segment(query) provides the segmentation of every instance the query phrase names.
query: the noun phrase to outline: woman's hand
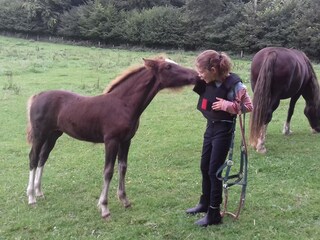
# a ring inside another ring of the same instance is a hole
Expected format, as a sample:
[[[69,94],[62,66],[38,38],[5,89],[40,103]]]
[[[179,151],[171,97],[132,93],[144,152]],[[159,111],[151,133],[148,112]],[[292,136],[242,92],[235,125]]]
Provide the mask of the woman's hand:
[[[217,110],[215,111],[222,110],[222,105],[225,100],[221,98],[216,97],[216,99],[219,101],[214,102],[212,105],[212,110]]]

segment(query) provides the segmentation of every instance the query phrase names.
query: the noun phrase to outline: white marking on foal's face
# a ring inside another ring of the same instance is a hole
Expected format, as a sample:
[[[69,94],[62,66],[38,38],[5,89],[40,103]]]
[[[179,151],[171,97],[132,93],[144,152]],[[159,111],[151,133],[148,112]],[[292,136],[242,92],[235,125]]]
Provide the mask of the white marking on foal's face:
[[[174,61],[170,59],[166,58],[165,61],[169,63],[177,64],[177,65],[179,64]]]

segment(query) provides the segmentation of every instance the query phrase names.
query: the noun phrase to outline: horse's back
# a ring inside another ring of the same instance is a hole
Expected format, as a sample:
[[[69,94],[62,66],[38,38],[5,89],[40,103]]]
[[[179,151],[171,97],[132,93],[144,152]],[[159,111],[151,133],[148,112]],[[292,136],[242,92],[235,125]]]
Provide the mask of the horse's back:
[[[268,47],[259,51],[253,58],[251,66],[251,86],[254,92],[256,83],[259,77],[260,71],[263,66],[266,62],[268,58],[274,58],[274,63],[272,69],[268,69],[272,74],[271,92],[276,93],[281,99],[288,98],[298,93],[302,86],[311,78],[311,74],[308,65],[307,61],[309,61],[303,52],[294,49],[290,49],[279,47]]]
[[[31,115],[41,115],[49,113],[52,114],[57,113],[60,108],[64,105],[73,100],[73,101],[78,98],[81,98],[82,96],[71,92],[60,90],[51,90],[49,91],[40,92],[40,93],[33,96],[32,97],[32,102],[30,107]]]
[[[259,51],[253,58],[251,66],[252,82],[256,80],[259,74],[261,68],[269,54],[275,54],[276,59],[275,62],[273,72],[274,77],[279,78],[286,76],[295,68],[297,64],[301,65],[305,65],[304,54],[300,51],[297,50],[278,47],[268,47]]]

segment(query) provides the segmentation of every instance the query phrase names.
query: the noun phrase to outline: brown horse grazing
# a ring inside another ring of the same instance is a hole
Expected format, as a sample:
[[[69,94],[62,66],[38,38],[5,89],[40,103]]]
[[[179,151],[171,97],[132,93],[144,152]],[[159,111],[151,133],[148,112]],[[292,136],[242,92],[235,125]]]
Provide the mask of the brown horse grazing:
[[[286,121],[283,130],[283,134],[290,134],[290,121],[294,111],[294,107],[301,94],[306,102],[304,113],[308,119],[313,132],[320,132],[320,97],[319,84],[315,73],[310,61],[304,53],[298,50],[275,47],[269,47],[261,50],[254,56],[251,67],[251,85],[254,93],[253,100],[254,109],[251,115],[250,126],[250,144],[256,148],[257,152],[266,153],[265,140],[267,125],[272,120],[272,114],[278,107],[281,99],[291,98]]]
[[[108,195],[109,185],[113,176],[115,161],[118,156],[119,182],[117,195],[125,207],[129,207],[130,203],[126,196],[125,185],[125,176],[127,168],[127,158],[131,140],[137,131],[141,114],[160,90],[166,88],[175,88],[195,83],[198,77],[196,71],[182,67],[170,60],[161,58],[152,60],[144,59],[144,66],[132,70],[117,78],[105,91],[102,95],[88,97],[65,91],[48,91],[40,93],[31,97],[28,104],[28,140],[32,146],[29,156],[30,160],[30,171],[27,192],[29,204],[35,204],[37,196],[44,196],[41,187],[41,179],[45,163],[58,138],[65,133],[76,139],[97,143],[105,143],[105,150],[104,183],[98,203],[103,218],[108,218],[110,214],[108,207]]]

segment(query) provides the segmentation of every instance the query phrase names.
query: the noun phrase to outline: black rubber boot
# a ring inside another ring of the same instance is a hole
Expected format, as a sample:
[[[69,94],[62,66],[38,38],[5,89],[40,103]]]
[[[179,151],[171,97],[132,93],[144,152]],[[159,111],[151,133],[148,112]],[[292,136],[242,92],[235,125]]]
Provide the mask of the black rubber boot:
[[[189,214],[193,215],[199,213],[203,213],[208,211],[208,206],[201,203],[199,203],[199,204],[192,208],[186,210],[186,213]]]
[[[199,220],[195,222],[195,224],[202,227],[206,227],[210,225],[217,225],[222,223],[222,218],[220,212],[220,208],[218,207],[211,207],[211,205],[208,209],[206,216],[205,216]]]
[[[208,211],[209,204],[205,203],[207,202],[204,197],[203,194],[200,198],[199,204],[195,206],[195,207],[187,209],[185,213],[193,215],[199,213],[204,213]]]

